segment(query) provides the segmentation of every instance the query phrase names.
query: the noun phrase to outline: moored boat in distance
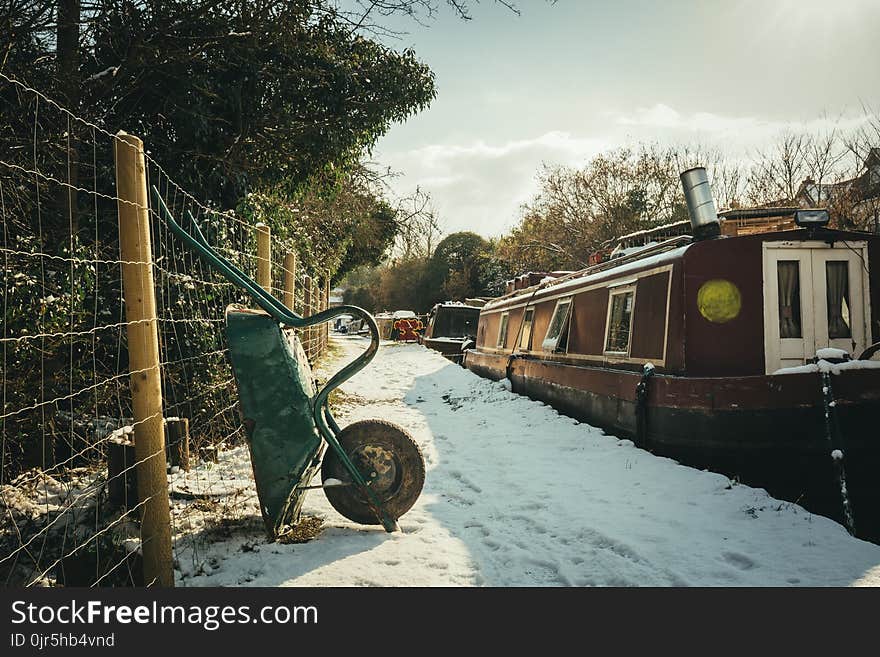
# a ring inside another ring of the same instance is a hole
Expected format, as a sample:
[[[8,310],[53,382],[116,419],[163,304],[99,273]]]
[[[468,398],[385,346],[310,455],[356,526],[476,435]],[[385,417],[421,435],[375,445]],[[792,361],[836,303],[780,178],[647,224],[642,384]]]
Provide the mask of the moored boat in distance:
[[[417,342],[420,334],[419,332],[423,327],[422,321],[413,310],[398,310],[393,313],[393,322],[392,339],[401,342]]]
[[[380,339],[385,340],[391,340],[392,336],[394,320],[394,314],[386,311],[374,315],[374,316],[379,332]]]
[[[478,321],[480,316],[480,306],[466,304],[459,302],[446,302],[436,304],[431,311],[425,332],[421,339],[422,344],[429,348],[437,351],[453,362],[460,363],[464,346],[474,341],[476,337]]]
[[[880,540],[880,325],[880,235],[828,229],[825,210],[797,210],[795,229],[723,236],[703,168],[682,173],[693,232],[648,244],[582,270],[515,289],[484,305],[480,314],[475,347],[465,352],[464,367],[491,379],[509,379],[513,390],[549,404],[569,415],[688,465],[717,471],[842,522],[866,539]]]
[[[406,341],[416,341],[417,331],[421,327],[422,323],[414,311],[408,310],[398,310],[393,312],[384,311],[374,315],[379,331],[380,338],[383,340]]]

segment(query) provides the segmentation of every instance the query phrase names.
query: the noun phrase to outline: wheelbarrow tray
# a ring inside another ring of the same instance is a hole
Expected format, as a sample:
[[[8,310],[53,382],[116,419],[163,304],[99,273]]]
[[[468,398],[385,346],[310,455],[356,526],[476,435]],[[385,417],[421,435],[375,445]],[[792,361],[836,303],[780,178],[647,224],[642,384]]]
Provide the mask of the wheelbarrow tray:
[[[238,390],[241,415],[248,442],[253,472],[263,519],[270,538],[275,538],[283,526],[296,524],[306,492],[300,488],[308,485],[320,467],[324,444],[315,426],[313,411],[315,392],[311,369],[301,344],[293,329],[282,329],[278,321],[265,312],[230,304],[226,310],[226,326],[230,358]]]

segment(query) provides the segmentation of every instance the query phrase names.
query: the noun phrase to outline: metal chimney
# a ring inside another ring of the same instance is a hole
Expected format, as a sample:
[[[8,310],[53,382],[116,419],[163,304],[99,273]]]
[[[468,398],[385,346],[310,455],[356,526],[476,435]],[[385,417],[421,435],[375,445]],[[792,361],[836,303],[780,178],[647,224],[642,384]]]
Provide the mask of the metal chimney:
[[[720,234],[720,225],[705,167],[695,167],[680,174],[693,232],[694,239],[705,239],[715,237]]]

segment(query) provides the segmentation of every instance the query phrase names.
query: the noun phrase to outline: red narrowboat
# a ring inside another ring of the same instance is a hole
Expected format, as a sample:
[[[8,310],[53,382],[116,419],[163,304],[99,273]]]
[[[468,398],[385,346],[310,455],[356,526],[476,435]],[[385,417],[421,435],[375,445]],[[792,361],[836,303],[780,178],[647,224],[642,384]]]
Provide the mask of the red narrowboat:
[[[419,338],[419,332],[423,327],[422,321],[418,317],[414,311],[395,311],[394,315],[393,330],[392,335],[395,340],[402,342],[417,342]]]
[[[676,236],[568,274],[513,291],[484,305],[480,314],[475,347],[465,352],[464,367],[491,379],[509,379],[514,391],[545,402],[569,415],[687,465],[716,471],[843,522],[860,537],[880,540],[880,294],[880,235],[826,229],[828,214],[823,210],[798,211],[794,230],[723,236],[703,168],[682,173],[693,234]]]

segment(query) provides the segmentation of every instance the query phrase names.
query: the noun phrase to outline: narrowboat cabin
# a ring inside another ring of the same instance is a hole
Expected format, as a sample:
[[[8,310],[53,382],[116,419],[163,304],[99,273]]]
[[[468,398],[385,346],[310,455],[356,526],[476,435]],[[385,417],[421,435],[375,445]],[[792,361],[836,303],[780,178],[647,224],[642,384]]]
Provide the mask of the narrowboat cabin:
[[[512,389],[684,464],[717,471],[855,527],[856,535],[880,541],[880,311],[880,235],[826,229],[827,211],[798,211],[795,229],[723,236],[702,168],[682,173],[694,235],[678,235],[575,272],[510,292],[486,304],[480,314],[475,347],[465,352],[464,366],[494,380],[509,379]]]
[[[454,362],[461,363],[463,347],[475,340],[480,313],[480,307],[456,302],[447,302],[435,305],[430,314],[425,333],[421,340],[424,345],[439,352]]]

